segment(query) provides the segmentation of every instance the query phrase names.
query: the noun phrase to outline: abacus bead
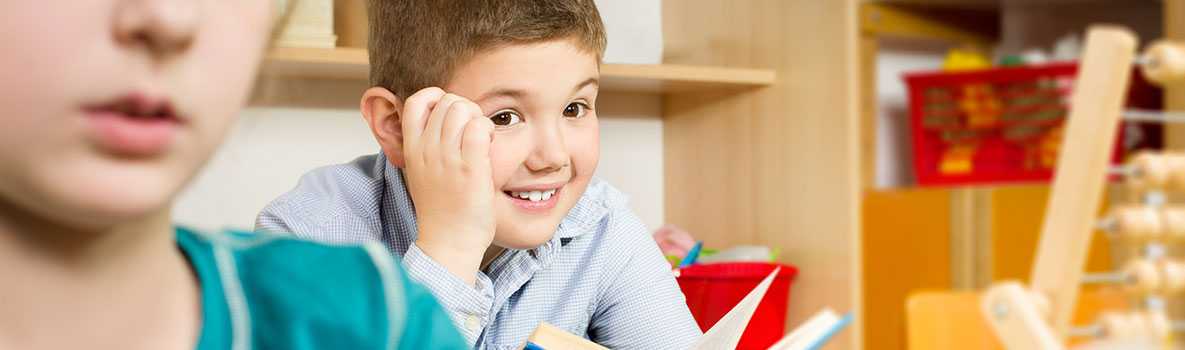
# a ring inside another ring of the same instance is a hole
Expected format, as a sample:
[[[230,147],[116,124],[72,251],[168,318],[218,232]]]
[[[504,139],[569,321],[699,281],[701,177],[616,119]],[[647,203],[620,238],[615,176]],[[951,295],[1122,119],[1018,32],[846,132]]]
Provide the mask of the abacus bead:
[[[1164,237],[1169,240],[1178,241],[1185,241],[1185,208],[1181,207],[1167,207],[1162,209],[1161,214],[1161,225],[1164,232]]]
[[[1145,65],[1142,70],[1145,77],[1150,81],[1162,85],[1168,85],[1178,83],[1185,81],[1185,44],[1163,41],[1154,42],[1143,54],[1150,59],[1150,63]]]
[[[1156,292],[1161,289],[1161,282],[1160,280],[1161,274],[1158,268],[1152,263],[1146,260],[1138,259],[1129,262],[1123,270],[1123,274],[1128,278],[1127,287],[1130,291],[1137,293],[1144,294]]]
[[[1128,166],[1134,169],[1135,173],[1129,175],[1126,179],[1128,186],[1132,189],[1138,191],[1146,191],[1152,189],[1159,189],[1163,188],[1167,185],[1170,175],[1171,170],[1169,165],[1162,156],[1156,153],[1148,152],[1143,152],[1134,157],[1131,161],[1128,162]]]
[[[1160,214],[1155,208],[1140,206],[1127,206],[1117,208],[1114,212],[1113,216],[1116,221],[1116,232],[1119,236],[1129,240],[1144,240],[1160,236],[1163,230],[1161,223]]]

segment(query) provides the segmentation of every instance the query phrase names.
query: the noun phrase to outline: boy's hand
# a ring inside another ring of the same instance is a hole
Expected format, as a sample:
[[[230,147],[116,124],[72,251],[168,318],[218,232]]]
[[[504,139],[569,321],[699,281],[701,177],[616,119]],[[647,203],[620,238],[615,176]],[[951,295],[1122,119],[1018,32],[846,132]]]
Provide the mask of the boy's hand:
[[[495,226],[493,203],[495,194],[489,152],[494,126],[483,114],[478,105],[460,96],[449,94],[438,88],[426,88],[406,99],[401,113],[405,167],[404,171],[416,211],[419,232],[416,245],[428,255],[454,274],[471,284],[475,282],[483,254],[492,242]]]

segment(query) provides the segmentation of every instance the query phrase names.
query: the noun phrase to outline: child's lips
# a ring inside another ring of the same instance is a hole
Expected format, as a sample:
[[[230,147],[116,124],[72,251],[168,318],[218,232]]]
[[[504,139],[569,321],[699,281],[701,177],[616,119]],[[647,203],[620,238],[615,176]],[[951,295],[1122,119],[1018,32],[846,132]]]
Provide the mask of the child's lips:
[[[132,94],[107,103],[89,106],[83,109],[92,128],[91,138],[104,150],[121,156],[146,157],[159,155],[167,151],[175,139],[181,125],[181,119],[177,117],[168,101],[161,99],[150,99],[137,94]]]

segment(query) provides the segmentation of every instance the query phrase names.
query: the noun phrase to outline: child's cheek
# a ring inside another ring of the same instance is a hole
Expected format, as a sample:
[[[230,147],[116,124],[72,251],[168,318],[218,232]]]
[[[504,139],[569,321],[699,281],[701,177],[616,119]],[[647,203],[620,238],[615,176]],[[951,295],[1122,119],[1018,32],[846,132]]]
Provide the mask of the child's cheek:
[[[570,153],[571,160],[573,164],[574,176],[586,179],[590,177],[594,172],[599,160],[599,126],[594,119],[580,125],[578,125],[570,129],[566,135],[565,143]]]
[[[522,141],[520,136],[509,133],[499,133],[495,135],[490,148],[490,156],[494,186],[496,190],[499,190],[507,184],[522,165],[526,157],[524,151],[527,147],[519,147]]]

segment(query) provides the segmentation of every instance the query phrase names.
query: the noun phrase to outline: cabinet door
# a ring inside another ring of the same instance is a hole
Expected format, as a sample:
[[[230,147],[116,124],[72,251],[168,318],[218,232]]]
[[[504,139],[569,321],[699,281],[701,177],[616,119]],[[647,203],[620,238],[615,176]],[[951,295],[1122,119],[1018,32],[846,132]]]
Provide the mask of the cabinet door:
[[[862,236],[863,262],[863,298],[866,323],[864,334],[867,349],[905,349],[906,302],[911,294],[927,291],[950,291],[957,288],[956,283],[975,281],[971,287],[981,288],[991,281],[1011,279],[1027,280],[1037,246],[1049,189],[1046,184],[972,189],[909,189],[865,192],[863,204]],[[1113,268],[1109,242],[1100,235],[1093,241],[1087,271],[1106,271]],[[982,276],[961,276],[966,274],[987,274]],[[983,266],[958,266],[978,263]]]
[[[942,189],[910,189],[865,192],[863,204],[863,307],[866,324],[864,335],[866,349],[905,349],[905,301],[910,292],[921,289],[948,289],[951,284],[950,267],[950,192]]]
[[[992,280],[1027,280],[1031,272],[1047,201],[1050,190],[1048,185],[1031,185],[1002,187],[992,190],[990,230],[991,234]],[[1107,271],[1114,268],[1110,252],[1110,242],[1102,235],[1095,235],[1087,262],[1087,271]],[[1099,213],[1104,213],[1109,204],[1105,198]]]

